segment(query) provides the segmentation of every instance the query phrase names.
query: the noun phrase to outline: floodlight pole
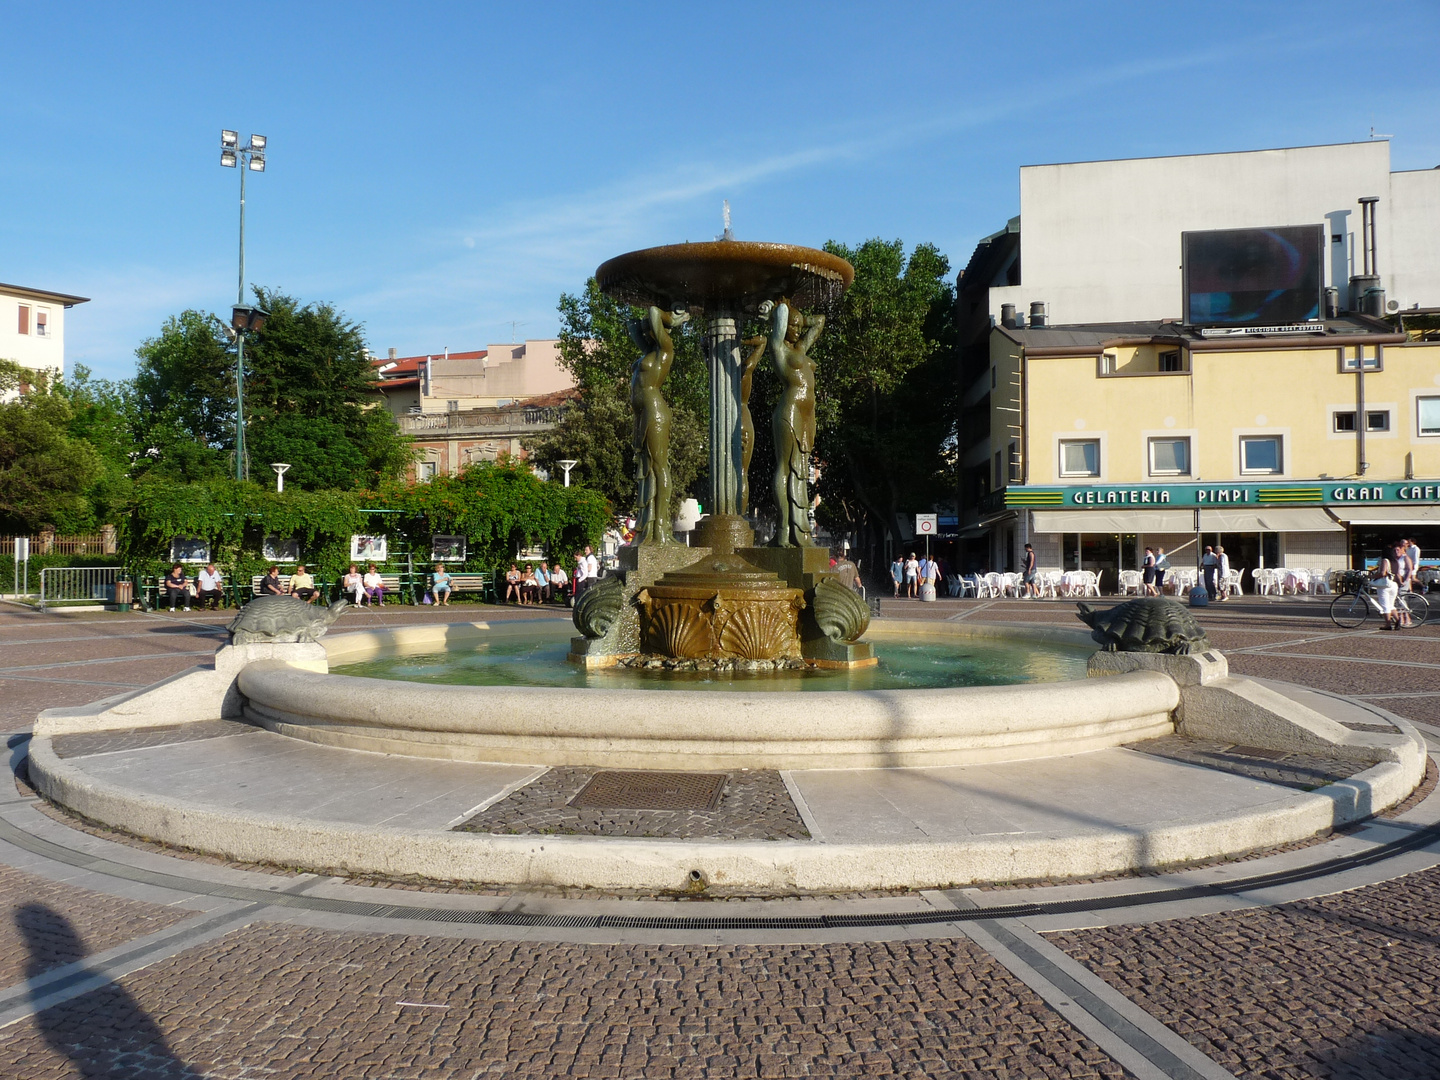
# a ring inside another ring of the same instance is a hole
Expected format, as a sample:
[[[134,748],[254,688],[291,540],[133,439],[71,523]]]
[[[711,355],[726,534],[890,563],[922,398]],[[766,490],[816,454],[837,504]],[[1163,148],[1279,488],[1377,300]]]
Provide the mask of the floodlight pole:
[[[239,143],[238,132],[222,131],[222,165],[238,167],[240,174],[239,241],[238,282],[236,307],[245,306],[245,235],[246,173],[251,170],[253,160],[258,159],[263,172],[267,139],[252,135],[246,146]],[[236,326],[237,361],[236,368],[236,413],[235,472],[236,480],[249,480],[248,449],[245,436],[244,401],[244,351],[245,329]]]

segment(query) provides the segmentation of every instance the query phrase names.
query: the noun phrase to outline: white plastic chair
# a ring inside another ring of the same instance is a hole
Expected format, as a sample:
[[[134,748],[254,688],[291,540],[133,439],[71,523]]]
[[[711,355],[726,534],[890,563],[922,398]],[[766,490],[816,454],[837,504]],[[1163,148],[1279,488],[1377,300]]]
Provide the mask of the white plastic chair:
[[[1141,595],[1143,591],[1143,574],[1137,570],[1120,570],[1118,574],[1120,595]]]
[[[1232,568],[1225,576],[1225,587],[1228,594],[1233,595],[1243,595],[1242,581],[1244,572],[1243,569],[1238,570]]]
[[[982,587],[983,591],[980,595],[988,597],[998,597],[1001,595],[1002,581],[1001,574],[994,572],[989,572],[983,576]]]
[[[1062,577],[1062,572],[1058,570],[1050,570],[1040,575],[1041,591],[1042,596],[1047,594],[1054,599],[1059,597],[1059,588]]]
[[[1018,596],[1022,587],[1020,575],[1013,573],[1006,573],[999,575],[1001,580],[1000,589],[1002,595]]]
[[[1329,572],[1320,568],[1310,568],[1308,572],[1310,579],[1312,594],[1318,595],[1323,593],[1327,594],[1332,591],[1329,582]]]

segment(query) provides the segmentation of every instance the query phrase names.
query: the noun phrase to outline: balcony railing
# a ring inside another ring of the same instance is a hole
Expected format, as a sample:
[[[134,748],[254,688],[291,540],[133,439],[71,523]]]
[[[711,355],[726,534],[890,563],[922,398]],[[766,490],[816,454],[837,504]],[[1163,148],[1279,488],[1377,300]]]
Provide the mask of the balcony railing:
[[[483,409],[401,415],[397,418],[401,432],[412,435],[484,433],[490,435],[509,433],[516,434],[545,431],[553,427],[560,419],[563,409],[558,407],[542,407],[499,410]]]

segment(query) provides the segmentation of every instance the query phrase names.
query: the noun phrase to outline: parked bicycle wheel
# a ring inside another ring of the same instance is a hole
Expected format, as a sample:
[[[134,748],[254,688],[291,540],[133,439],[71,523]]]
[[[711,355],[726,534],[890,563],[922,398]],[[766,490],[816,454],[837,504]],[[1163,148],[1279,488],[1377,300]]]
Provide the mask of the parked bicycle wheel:
[[[1336,596],[1330,607],[1330,617],[1336,625],[1346,629],[1353,629],[1363,624],[1370,614],[1370,606],[1365,595],[1361,593],[1344,593]]]
[[[1397,606],[1408,611],[1410,618],[1410,628],[1419,627],[1424,623],[1429,613],[1429,603],[1424,595],[1413,592],[1401,594],[1397,599]]]

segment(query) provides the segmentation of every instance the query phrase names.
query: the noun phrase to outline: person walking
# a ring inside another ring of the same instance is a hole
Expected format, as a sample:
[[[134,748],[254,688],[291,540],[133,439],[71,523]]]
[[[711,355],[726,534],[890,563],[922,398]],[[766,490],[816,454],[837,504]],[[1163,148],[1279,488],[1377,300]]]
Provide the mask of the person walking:
[[[1393,553],[1388,551],[1381,555],[1369,577],[1374,582],[1375,594],[1385,621],[1384,630],[1397,630],[1400,626],[1396,606],[1396,599],[1399,591],[1396,579],[1396,567],[1392,557]]]
[[[1230,562],[1223,546],[1217,545],[1215,549],[1218,563],[1218,573],[1220,594],[1219,599],[1223,601],[1228,600],[1230,593],[1229,583]]]
[[[1163,595],[1167,574],[1171,567],[1164,548],[1157,546],[1155,556],[1155,586],[1157,595]]]
[[[585,559],[587,588],[592,587],[601,575],[599,561],[591,545],[587,545],[585,549]]]
[[[897,554],[891,565],[890,572],[894,587],[893,596],[898,599],[904,580],[904,561],[901,555]]]
[[[1037,581],[1037,558],[1031,544],[1027,543],[1024,546],[1024,554],[1022,574],[1022,580],[1025,587],[1024,598],[1040,598]]]
[[[904,565],[906,588],[906,595],[911,598],[917,597],[918,593],[919,563],[914,553],[910,552]]]
[[[1209,602],[1214,602],[1218,599],[1219,589],[1217,578],[1219,570],[1219,560],[1212,546],[1206,545],[1201,560],[1204,585]]]
[[[1148,597],[1158,595],[1155,585],[1156,573],[1156,560],[1153,548],[1147,545],[1142,565],[1142,579],[1145,593]]]

